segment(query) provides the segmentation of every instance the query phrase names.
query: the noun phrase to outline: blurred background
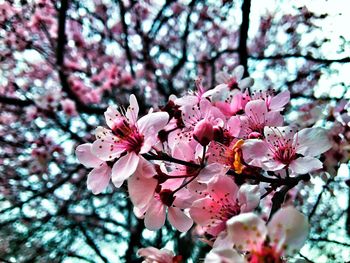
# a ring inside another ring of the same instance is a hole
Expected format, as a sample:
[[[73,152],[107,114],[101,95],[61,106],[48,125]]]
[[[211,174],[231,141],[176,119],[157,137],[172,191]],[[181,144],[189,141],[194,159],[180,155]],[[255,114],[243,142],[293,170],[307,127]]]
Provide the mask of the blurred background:
[[[157,232],[145,230],[143,221],[135,218],[125,186],[116,190],[111,184],[103,194],[95,196],[86,187],[87,169],[78,163],[73,151],[79,143],[92,142],[96,126],[105,125],[103,113],[109,104],[126,105],[130,94],[135,93],[140,103],[140,110],[143,114],[151,107],[165,104],[171,94],[178,96],[195,88],[195,78],[201,77],[206,90],[217,85],[216,73],[224,71],[230,74],[237,65],[243,65],[248,75],[255,79],[254,89],[290,90],[292,99],[285,112],[289,121],[302,127],[321,126],[329,129],[333,147],[325,156],[323,173],[289,194],[289,201],[295,204],[309,219],[312,227],[308,241],[297,257],[308,262],[350,262],[350,179],[348,170],[350,131],[349,122],[350,74],[350,10],[346,0],[279,1],[275,0],[212,0],[204,1],[146,0],[142,1],[122,0],[31,0],[0,0],[0,262],[140,262],[136,255],[137,248],[151,246],[169,248],[182,255],[185,262],[199,262],[210,248],[196,239],[195,229],[184,234],[177,232],[168,224]]]

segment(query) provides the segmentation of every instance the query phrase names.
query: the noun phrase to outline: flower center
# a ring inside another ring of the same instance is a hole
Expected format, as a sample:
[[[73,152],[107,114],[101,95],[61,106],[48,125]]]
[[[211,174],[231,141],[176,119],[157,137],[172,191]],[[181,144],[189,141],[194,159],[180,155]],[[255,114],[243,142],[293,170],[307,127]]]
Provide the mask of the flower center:
[[[229,89],[231,90],[236,89],[238,89],[238,84],[236,79],[235,78],[231,78],[228,82],[227,84]]]
[[[132,130],[129,124],[125,118],[119,118],[115,120],[113,129],[113,133],[119,137],[120,139],[124,139],[124,138],[129,136],[132,132]]]
[[[126,150],[130,152],[134,152],[137,154],[139,153],[143,144],[144,140],[144,136],[137,131],[135,127],[134,130],[128,136],[123,138],[124,142],[126,146]]]
[[[284,164],[288,164],[297,157],[294,148],[288,145],[284,145],[286,146],[282,146],[278,147],[274,153],[274,157]]]
[[[253,252],[249,255],[248,262],[251,263],[282,263],[284,262],[281,258],[279,254],[271,247],[267,246],[262,246],[260,250],[258,251],[251,251]]]

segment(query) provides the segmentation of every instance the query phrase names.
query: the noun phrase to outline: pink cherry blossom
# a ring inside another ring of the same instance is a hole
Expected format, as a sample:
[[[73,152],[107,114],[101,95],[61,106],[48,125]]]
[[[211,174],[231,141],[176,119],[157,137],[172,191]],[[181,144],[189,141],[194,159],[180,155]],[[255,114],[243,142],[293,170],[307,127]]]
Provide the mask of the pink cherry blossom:
[[[109,161],[119,158],[114,164],[112,170],[112,181],[116,187],[120,187],[126,179],[130,177],[135,172],[142,154],[149,152],[158,139],[157,136],[158,132],[167,124],[169,117],[167,113],[163,112],[150,113],[138,120],[137,121],[139,108],[135,95],[130,95],[130,105],[126,111],[125,115],[114,107],[109,107],[105,113],[105,116],[107,124],[110,129],[101,137],[93,143],[92,149],[92,153],[102,160]]]
[[[204,119],[214,127],[218,127],[223,126],[223,120],[225,119],[224,115],[220,111],[220,110],[213,106],[210,101],[204,98],[196,105],[186,105],[181,107],[182,115],[182,120],[185,126],[182,130],[176,130],[172,133],[174,133],[174,138],[170,140],[170,148],[176,143],[180,141],[184,141],[190,143],[193,139],[193,131],[199,122]]]
[[[268,258],[271,262],[282,263],[281,257],[284,256],[296,253],[303,245],[308,235],[309,225],[305,216],[298,211],[293,207],[285,207],[277,211],[270,222],[266,226],[264,221],[259,217],[253,213],[245,213],[232,218],[226,223],[230,241],[234,244],[238,251],[250,252],[246,255],[247,262],[258,263],[264,262]]]
[[[190,210],[190,214],[194,221],[200,225],[203,226],[207,233],[215,237],[226,228],[226,221],[232,217],[244,212],[252,211],[259,203],[260,198],[257,186],[256,187],[245,185],[240,188],[234,183],[233,179],[226,176],[219,176],[209,182],[207,190],[202,193],[201,192],[202,198],[194,202]]]
[[[75,102],[69,99],[65,99],[61,101],[61,105],[63,110],[66,115],[70,117],[78,115],[77,114]]]
[[[290,168],[293,173],[299,174],[303,174],[323,168],[322,167],[322,163],[314,157],[328,150],[331,146],[331,144],[324,129],[320,128],[306,128],[296,133],[294,128],[286,126],[284,127],[265,127],[264,132],[265,140],[254,139],[246,140],[242,147],[244,160],[249,164],[260,167],[269,171],[276,171],[285,168]]]
[[[240,117],[240,130],[239,137],[244,139],[251,138],[260,138],[263,136],[264,126],[281,126],[283,123],[283,117],[279,112],[275,111],[269,111],[264,100],[258,99],[260,100],[253,100],[247,103],[245,107],[245,115]]]
[[[164,225],[166,217],[166,213],[170,224],[174,227],[181,232],[185,232],[189,230],[193,223],[192,219],[186,214],[184,210],[190,206],[189,201],[191,196],[189,192],[184,189],[178,192],[174,195],[173,191],[169,189],[164,189],[154,194],[153,198],[146,206],[141,209],[137,207],[134,208],[134,212],[136,212],[136,216],[144,219],[145,226],[150,230],[158,230]]]

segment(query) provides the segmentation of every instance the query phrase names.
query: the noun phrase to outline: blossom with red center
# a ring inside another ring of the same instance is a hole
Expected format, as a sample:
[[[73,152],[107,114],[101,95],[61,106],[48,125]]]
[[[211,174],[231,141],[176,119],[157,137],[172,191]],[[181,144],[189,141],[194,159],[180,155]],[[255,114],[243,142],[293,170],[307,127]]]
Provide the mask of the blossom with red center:
[[[291,127],[286,126],[284,127],[265,127],[264,132],[265,140],[255,139],[246,140],[242,147],[244,161],[250,165],[261,167],[268,171],[276,171],[285,168],[290,168],[291,171],[296,174],[305,174],[322,168],[322,163],[315,156],[319,155],[324,152],[330,149],[331,144],[324,129],[320,128],[306,128],[298,132],[297,132]]]
[[[96,132],[98,139],[92,144],[92,153],[98,158],[104,161],[112,161],[117,158],[117,159],[112,168],[112,181],[116,187],[120,187],[123,183],[125,179],[129,178],[135,171],[141,158],[140,154],[148,153],[158,140],[157,134],[167,124],[169,117],[168,113],[162,112],[150,113],[138,120],[138,114],[139,108],[135,95],[130,95],[130,105],[125,113],[110,106],[105,113],[106,122],[110,130],[99,127]]]
[[[259,263],[272,262],[276,263],[283,262],[281,257],[296,253],[303,245],[308,235],[309,225],[306,217],[294,208],[295,207],[289,207],[281,208],[272,218],[270,222],[266,226],[264,221],[256,215],[251,213],[242,214],[229,220],[227,226],[230,240],[233,242],[238,251],[242,251],[249,252],[246,257],[247,262],[254,263]]]
[[[193,143],[193,132],[195,128],[199,122],[205,119],[207,123],[212,125],[213,128],[223,126],[224,121],[225,117],[218,108],[214,107],[208,99],[202,98],[197,105],[185,105],[181,107],[182,115],[182,120],[185,126],[182,130],[176,130],[170,134],[169,139],[169,144],[171,148],[176,144],[180,142],[180,141],[184,141],[188,143]]]
[[[257,187],[245,185],[240,188],[236,185],[232,179],[226,176],[218,176],[210,181],[206,190],[202,194],[202,198],[195,201],[190,210],[190,214],[194,221],[203,227],[207,233],[215,237],[226,228],[226,221],[242,212],[252,211],[259,204],[260,196]]]
[[[147,229],[152,230],[157,230],[161,228],[165,223],[166,215],[171,225],[181,232],[185,232],[189,230],[193,224],[193,220],[186,214],[184,209],[188,208],[191,205],[192,201],[190,192],[184,188],[179,191],[175,194],[173,189],[178,187],[178,182],[174,182],[176,187],[171,187],[172,179],[171,182],[166,182],[166,185],[162,186],[155,192],[153,197],[148,204],[141,207],[134,207],[134,211],[136,216],[140,218],[144,218],[144,222]],[[169,188],[166,186],[170,186]]]
[[[264,127],[268,126],[272,126],[274,127],[283,125],[283,118],[281,114],[277,111],[268,111],[265,101],[260,99],[258,100],[253,100],[247,103],[245,107],[245,115],[240,117],[240,132],[238,137],[246,139],[257,138],[262,138],[263,136]]]

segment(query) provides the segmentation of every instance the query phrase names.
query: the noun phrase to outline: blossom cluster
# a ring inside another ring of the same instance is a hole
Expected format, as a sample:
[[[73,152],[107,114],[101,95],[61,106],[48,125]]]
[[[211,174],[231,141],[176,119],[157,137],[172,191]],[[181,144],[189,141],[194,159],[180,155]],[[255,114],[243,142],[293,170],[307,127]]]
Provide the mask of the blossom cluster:
[[[291,206],[283,205],[283,200],[272,205],[269,220],[256,212],[260,204],[260,200],[269,195],[280,195],[323,168],[323,164],[318,157],[332,147],[323,128],[305,128],[301,130],[292,125],[286,126],[283,111],[291,98],[288,90],[277,94],[272,90],[251,90],[254,82],[251,78],[243,78],[243,67],[238,66],[231,75],[220,73],[216,78],[222,83],[207,91],[203,86],[200,79],[196,81],[196,90],[181,97],[170,96],[168,103],[157,110],[151,109],[148,114],[139,118],[139,107],[136,96],[130,95],[130,104],[127,109],[120,106],[111,106],[104,112],[107,127],[96,127],[96,141],[78,146],[76,150],[77,157],[82,164],[93,169],[88,175],[87,186],[95,194],[99,194],[106,188],[111,180],[115,187],[119,188],[126,182],[130,198],[134,206],[134,212],[137,217],[144,219],[145,226],[150,230],[158,230],[165,224],[166,218],[173,227],[182,232],[186,232],[194,225],[194,233],[214,248],[206,257],[205,262],[283,262],[285,257],[294,253],[303,245],[308,233],[308,222],[304,215]],[[179,262],[181,258],[168,251],[146,248],[139,251],[139,256],[144,256],[146,262]]]

